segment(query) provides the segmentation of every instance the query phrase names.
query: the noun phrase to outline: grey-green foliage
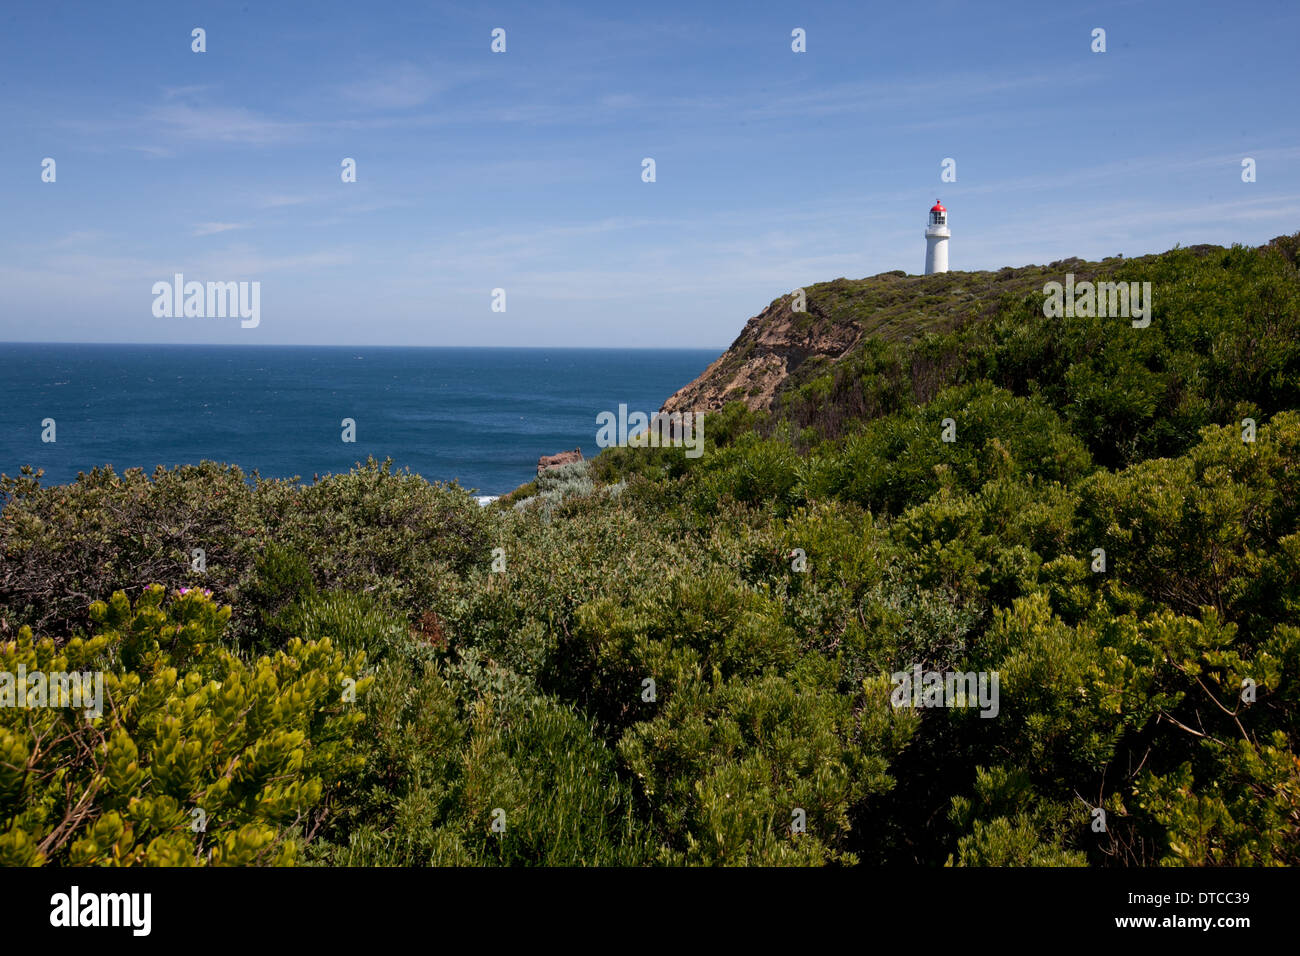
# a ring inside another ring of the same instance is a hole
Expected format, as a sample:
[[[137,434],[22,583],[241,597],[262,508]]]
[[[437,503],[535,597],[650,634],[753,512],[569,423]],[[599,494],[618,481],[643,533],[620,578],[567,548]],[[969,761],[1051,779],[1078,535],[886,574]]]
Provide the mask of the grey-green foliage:
[[[589,496],[593,491],[595,486],[589,474],[589,463],[583,460],[547,469],[540,474],[535,482],[539,493],[515,503],[515,510],[521,512],[531,507],[538,507],[548,519],[555,508],[567,499]]]

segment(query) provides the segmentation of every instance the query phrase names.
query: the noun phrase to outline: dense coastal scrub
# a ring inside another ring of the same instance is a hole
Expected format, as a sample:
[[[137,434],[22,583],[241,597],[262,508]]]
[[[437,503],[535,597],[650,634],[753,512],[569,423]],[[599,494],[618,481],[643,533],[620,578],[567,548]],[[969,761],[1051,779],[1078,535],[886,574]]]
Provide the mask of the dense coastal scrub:
[[[91,722],[72,710],[0,708],[0,863],[599,864],[1274,865],[1300,859],[1300,282],[1294,236],[1260,250],[1200,248],[1100,266],[1098,274],[1154,282],[1151,328],[1112,319],[1047,320],[1034,293],[1001,296],[955,328],[864,343],[842,362],[792,379],[769,413],[734,404],[705,420],[706,454],[690,460],[679,449],[615,448],[481,510],[467,493],[370,462],[311,485],[257,480],[215,463],[145,474],[98,469],[69,486],[43,488],[31,473],[0,484],[0,670],[103,670],[104,715]],[[914,671],[997,673],[997,716],[969,707],[898,706],[896,674]],[[841,282],[808,289],[833,314],[868,294]]]

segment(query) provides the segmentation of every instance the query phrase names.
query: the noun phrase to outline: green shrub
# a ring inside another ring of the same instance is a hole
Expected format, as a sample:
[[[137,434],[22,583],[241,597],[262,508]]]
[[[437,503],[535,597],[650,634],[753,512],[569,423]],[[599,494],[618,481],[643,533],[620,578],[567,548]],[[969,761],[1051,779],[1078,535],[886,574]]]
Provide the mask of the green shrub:
[[[826,449],[816,460],[808,481],[809,494],[838,497],[893,514],[924,501],[942,487],[974,492],[994,479],[1029,477],[1071,485],[1092,470],[1089,453],[1069,432],[1056,414],[1041,402],[1025,399],[985,384],[947,389],[925,406],[870,423],[863,432],[846,440],[842,448]],[[944,422],[951,418],[954,441],[944,441]]]
[[[23,666],[28,674],[103,670],[102,716],[89,718],[67,707],[0,708],[0,865],[63,864],[150,865],[293,863],[298,850],[300,829],[313,820],[338,780],[360,768],[354,737],[363,716],[351,701],[372,683],[362,672],[363,654],[348,659],[327,640],[305,643],[295,640],[275,655],[246,664],[221,647],[221,633],[231,612],[195,589],[166,601],[162,586],[145,589],[133,606],[123,592],[91,607],[94,635],[58,645],[23,628],[16,640],[0,644],[0,669],[11,674]]]

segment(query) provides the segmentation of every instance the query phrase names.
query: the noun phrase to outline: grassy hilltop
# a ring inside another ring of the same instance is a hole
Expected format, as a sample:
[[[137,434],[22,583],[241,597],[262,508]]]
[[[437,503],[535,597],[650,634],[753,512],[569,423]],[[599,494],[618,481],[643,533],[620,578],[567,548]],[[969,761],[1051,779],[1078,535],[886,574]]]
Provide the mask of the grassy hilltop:
[[[805,288],[805,312],[793,312],[794,294],[781,297],[748,323],[734,344],[697,380],[668,400],[665,409],[720,409],[733,400],[831,438],[849,432],[862,422],[931,400],[945,386],[983,380],[1023,395],[1039,394],[1065,412],[1084,399],[1089,406],[1074,410],[1075,425],[1125,424],[1135,432],[1166,418],[1186,429],[1236,415],[1235,403],[1293,406],[1296,384],[1294,272],[1299,240],[1287,235],[1259,249],[1202,245],[1133,259],[1114,257],[1097,263],[1073,258],[1044,265],[913,277],[897,271],[859,280],[839,279]],[[1120,334],[1122,322],[1112,319],[1049,319],[1042,312],[1044,283],[1061,280],[1071,272],[1077,281],[1148,281],[1153,285],[1156,320],[1140,334]],[[1190,409],[1190,391],[1213,403],[1203,411]],[[1125,377],[1109,384],[1099,380],[1114,372]],[[1115,421],[1127,410],[1131,422]]]
[[[807,286],[805,313],[784,296],[749,322],[731,349],[665,408],[705,410],[706,453],[690,460],[679,449],[620,448],[550,474],[486,510],[462,491],[372,463],[308,486],[257,480],[215,463],[145,474],[101,469],[59,488],[23,474],[0,483],[0,671],[104,670],[104,715],[90,722],[72,710],[0,708],[0,863],[650,864],[1267,865],[1300,861],[1300,233],[1259,248],[1198,246],[1153,256],[921,277],[893,274]],[[1043,283],[1074,276],[1153,283],[1152,322],[1043,316]],[[922,671],[998,674],[996,717],[969,706],[899,707],[894,674]]]

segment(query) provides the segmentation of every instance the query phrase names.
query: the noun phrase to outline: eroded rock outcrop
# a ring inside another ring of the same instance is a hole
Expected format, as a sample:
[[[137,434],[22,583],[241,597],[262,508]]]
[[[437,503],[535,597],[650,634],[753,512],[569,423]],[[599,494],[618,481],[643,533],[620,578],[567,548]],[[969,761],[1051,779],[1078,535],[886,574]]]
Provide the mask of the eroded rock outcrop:
[[[548,456],[541,456],[538,461],[537,472],[539,476],[546,470],[584,460],[580,447],[570,451],[566,451]]]
[[[861,338],[862,329],[856,322],[836,323],[821,314],[813,302],[808,301],[806,312],[793,311],[794,297],[787,295],[772,302],[764,311],[750,319],[731,347],[693,382],[678,391],[665,402],[662,411],[716,411],[732,401],[741,401],[753,408],[770,408],[778,387],[800,366],[811,357],[839,358]]]

